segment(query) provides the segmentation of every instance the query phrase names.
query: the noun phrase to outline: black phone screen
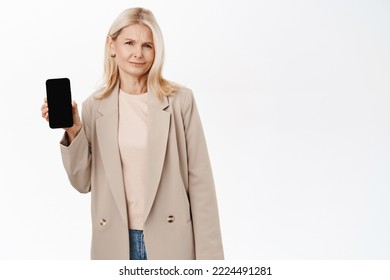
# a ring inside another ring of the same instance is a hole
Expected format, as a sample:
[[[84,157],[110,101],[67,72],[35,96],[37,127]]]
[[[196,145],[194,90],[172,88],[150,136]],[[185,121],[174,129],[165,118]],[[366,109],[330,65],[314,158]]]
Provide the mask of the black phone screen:
[[[60,78],[58,79],[48,79],[46,82],[46,86],[47,100],[49,111],[49,126],[52,128],[65,128],[73,126],[72,108],[72,104],[70,82],[69,78]]]

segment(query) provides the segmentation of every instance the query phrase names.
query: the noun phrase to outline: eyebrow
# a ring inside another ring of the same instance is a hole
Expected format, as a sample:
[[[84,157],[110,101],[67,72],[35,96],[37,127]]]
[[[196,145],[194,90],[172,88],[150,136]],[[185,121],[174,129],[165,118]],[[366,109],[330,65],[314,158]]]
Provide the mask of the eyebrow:
[[[124,40],[134,41],[135,43],[136,40],[129,38],[124,38]],[[147,43],[145,44],[149,44],[153,45],[153,42],[143,42],[143,44]]]

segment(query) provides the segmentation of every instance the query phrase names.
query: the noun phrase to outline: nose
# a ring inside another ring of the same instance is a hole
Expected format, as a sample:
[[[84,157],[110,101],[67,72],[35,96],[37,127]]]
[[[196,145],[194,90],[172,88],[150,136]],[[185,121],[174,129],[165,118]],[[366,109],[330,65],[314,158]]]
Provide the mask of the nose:
[[[138,47],[134,48],[134,55],[133,53],[134,58],[142,58],[142,46],[136,46]]]

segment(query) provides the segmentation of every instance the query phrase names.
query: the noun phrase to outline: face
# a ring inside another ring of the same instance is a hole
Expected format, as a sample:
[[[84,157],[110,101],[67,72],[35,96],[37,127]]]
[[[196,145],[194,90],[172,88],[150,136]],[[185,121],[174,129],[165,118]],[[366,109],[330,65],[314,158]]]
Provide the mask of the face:
[[[116,39],[110,41],[111,54],[115,54],[115,59],[120,71],[120,75],[126,75],[132,78],[138,79],[147,76],[150,69],[153,63],[155,54],[153,40],[153,36],[151,30],[146,25],[135,24],[123,28]]]

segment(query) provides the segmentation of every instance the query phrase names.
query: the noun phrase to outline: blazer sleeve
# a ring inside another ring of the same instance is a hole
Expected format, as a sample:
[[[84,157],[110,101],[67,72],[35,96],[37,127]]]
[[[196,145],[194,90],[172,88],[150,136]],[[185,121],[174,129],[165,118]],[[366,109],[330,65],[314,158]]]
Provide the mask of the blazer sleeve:
[[[203,129],[193,94],[191,91],[186,96],[184,103],[183,113],[187,149],[188,169],[188,187],[192,218],[195,241],[195,247],[196,259],[224,259],[224,255],[220,228],[219,217],[216,194],[212,170]]]
[[[90,135],[90,127],[91,119],[86,102],[84,102],[82,108],[82,128],[74,140],[69,144],[66,133],[66,131],[60,143],[61,154],[64,167],[67,173],[70,183],[75,189],[81,193],[88,193],[91,188],[91,158]]]

